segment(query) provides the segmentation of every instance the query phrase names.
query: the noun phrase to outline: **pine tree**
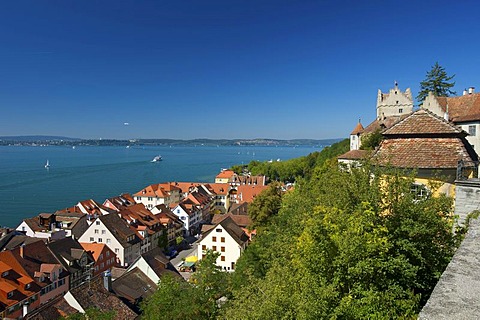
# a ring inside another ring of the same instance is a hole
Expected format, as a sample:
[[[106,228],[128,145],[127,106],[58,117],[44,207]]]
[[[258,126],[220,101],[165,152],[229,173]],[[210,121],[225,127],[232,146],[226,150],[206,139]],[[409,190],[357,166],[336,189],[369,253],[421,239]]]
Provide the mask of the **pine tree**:
[[[448,76],[444,68],[436,62],[432,68],[426,75],[426,79],[420,83],[420,92],[416,98],[418,102],[422,103],[427,96],[428,92],[432,92],[436,96],[442,96],[444,97],[456,94],[456,92],[450,89],[455,85],[455,82],[450,82],[456,75]]]

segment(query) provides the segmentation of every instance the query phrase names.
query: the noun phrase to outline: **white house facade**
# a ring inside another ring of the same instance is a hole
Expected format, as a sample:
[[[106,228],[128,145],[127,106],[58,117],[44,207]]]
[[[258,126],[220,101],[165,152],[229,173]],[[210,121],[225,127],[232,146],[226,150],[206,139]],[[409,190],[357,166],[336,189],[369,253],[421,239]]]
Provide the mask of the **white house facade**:
[[[118,266],[129,266],[134,260],[140,256],[142,242],[136,234],[131,230],[129,228],[123,220],[115,214],[108,214],[110,215],[101,216],[95,219],[83,235],[79,238],[79,242],[96,243],[104,243],[116,254]]]
[[[219,253],[220,255],[217,259],[216,263],[222,270],[231,272],[235,270],[235,266],[238,259],[248,244],[248,237],[240,227],[230,218],[226,218],[218,224],[211,227],[212,228],[202,235],[202,239],[198,242],[197,253],[198,260],[200,260],[205,256],[206,250],[212,250]]]

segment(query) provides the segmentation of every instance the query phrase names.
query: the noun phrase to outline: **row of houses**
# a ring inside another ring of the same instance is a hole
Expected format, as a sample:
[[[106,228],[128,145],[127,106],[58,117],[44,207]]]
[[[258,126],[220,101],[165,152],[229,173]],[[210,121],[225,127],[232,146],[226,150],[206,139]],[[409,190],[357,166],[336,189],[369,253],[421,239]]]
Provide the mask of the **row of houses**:
[[[90,307],[118,310],[117,319],[129,319],[137,316],[139,302],[148,295],[154,292],[162,274],[169,273],[180,276],[161,249],[167,244],[174,244],[177,238],[203,233],[200,248],[217,250],[220,254],[217,264],[225,271],[233,271],[237,259],[249,241],[246,203],[266,188],[265,178],[255,177],[240,178],[232,171],[223,169],[215,183],[169,182],[150,185],[132,195],[124,194],[106,199],[102,204],[92,199],[81,201],[73,206],[50,213],[41,213],[32,218],[24,219],[13,231],[1,233],[0,242],[0,315],[6,319],[48,319],[47,314],[63,315],[75,312],[83,312]],[[99,307],[97,302],[84,295],[86,286],[97,294],[105,295],[114,304]],[[217,242],[217,238],[209,235],[219,231],[218,246],[206,242]],[[204,251],[200,250],[200,260]]]

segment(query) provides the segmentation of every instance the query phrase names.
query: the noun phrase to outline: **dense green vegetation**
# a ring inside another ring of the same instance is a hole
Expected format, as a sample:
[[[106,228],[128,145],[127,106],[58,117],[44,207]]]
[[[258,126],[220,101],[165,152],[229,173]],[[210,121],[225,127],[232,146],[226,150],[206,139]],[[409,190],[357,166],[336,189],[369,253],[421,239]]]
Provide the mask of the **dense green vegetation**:
[[[264,318],[307,319],[339,318],[346,319],[372,319],[415,318],[456,249],[457,240],[452,232],[453,220],[451,213],[452,200],[446,196],[432,197],[418,201],[410,191],[413,178],[404,178],[397,171],[385,172],[365,166],[350,172],[341,171],[332,163],[316,169],[310,181],[300,181],[294,191],[283,196],[282,205],[277,215],[267,221],[253,242],[239,259],[233,281],[232,298],[222,312],[222,317],[226,319],[260,319]]]
[[[145,319],[342,319],[414,319],[429,296],[459,242],[460,233],[453,234],[452,199],[443,195],[418,199],[411,191],[413,177],[404,177],[404,173],[388,169],[381,169],[365,164],[348,172],[339,168],[334,155],[344,152],[345,140],[317,154],[290,162],[298,164],[309,175],[295,174],[296,184],[294,189],[282,195],[276,183],[257,197],[249,207],[249,212],[258,234],[237,262],[236,271],[232,274],[223,273],[214,267],[215,255],[211,254],[200,265],[191,284],[165,277],[160,284],[158,292],[143,305]],[[228,298],[222,306],[217,302],[220,297]]]
[[[319,152],[314,152],[306,156],[285,161],[275,162],[267,162],[251,161],[247,166],[233,166],[231,169],[240,174],[245,169],[253,175],[266,175],[270,180],[281,181],[286,183],[295,181],[297,177],[309,178],[312,174],[314,168],[322,165],[326,161],[344,153],[349,150],[349,139],[345,139],[326,147]]]
[[[380,144],[383,139],[383,137],[381,129],[378,129],[373,132],[364,136],[360,137],[362,138],[361,142],[362,141],[360,149],[365,150],[375,150]]]

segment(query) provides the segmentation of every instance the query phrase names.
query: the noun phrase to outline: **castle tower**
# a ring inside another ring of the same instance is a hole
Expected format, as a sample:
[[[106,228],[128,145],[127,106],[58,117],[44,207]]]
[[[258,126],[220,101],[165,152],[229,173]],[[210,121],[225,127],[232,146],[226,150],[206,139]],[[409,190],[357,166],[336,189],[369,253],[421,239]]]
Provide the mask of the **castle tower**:
[[[361,123],[359,118],[359,122],[351,133],[350,136],[350,150],[359,150],[361,145],[361,142],[360,137],[364,130],[364,128]]]
[[[389,93],[382,93],[380,89],[378,90],[377,99],[377,119],[382,120],[387,117],[394,116],[399,116],[413,112],[413,101],[411,91],[409,87],[403,92],[398,88],[398,84],[395,80],[394,88],[389,90]]]

